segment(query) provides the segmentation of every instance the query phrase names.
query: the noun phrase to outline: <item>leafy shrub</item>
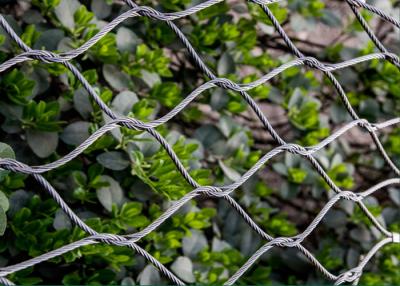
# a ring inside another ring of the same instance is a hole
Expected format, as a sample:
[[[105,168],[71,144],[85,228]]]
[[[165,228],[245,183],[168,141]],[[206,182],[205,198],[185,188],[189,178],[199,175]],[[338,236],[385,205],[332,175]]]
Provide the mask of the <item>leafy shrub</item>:
[[[91,227],[101,233],[125,234],[140,231],[161,215],[173,201],[182,197],[193,189],[181,175],[165,150],[146,132],[121,127],[105,134],[73,161],[43,174],[77,214]],[[100,97],[114,112],[147,122],[165,115],[201,84],[209,80],[197,67],[167,24],[144,17],[134,17],[122,23],[81,55],[71,61],[82,73]],[[17,158],[33,166],[54,161],[74,149],[109,120],[77,79],[64,65],[31,60],[3,72],[0,79],[0,111],[1,129],[0,158]],[[253,119],[246,101],[236,92],[213,88],[202,93],[184,111],[156,129],[169,143],[192,177],[201,185],[225,185],[236,181],[277,143],[264,136],[265,132]],[[138,243],[187,283],[223,283],[265,242],[245,224],[239,214],[222,200],[199,198],[188,203],[175,215]],[[254,3],[226,1],[175,22],[205,62],[219,76],[241,83],[250,83],[293,58],[277,36],[270,21],[260,7]],[[292,236],[304,230],[333,192],[304,158],[289,153],[274,159],[236,191],[232,195],[261,228],[273,236]],[[29,176],[0,169],[0,257],[3,264],[13,264],[39,255],[86,237],[83,231],[71,223],[55,201]],[[351,120],[329,81],[316,71],[301,67],[293,67],[248,92],[266,111],[270,107],[284,114],[272,124],[286,141],[308,146],[317,144],[341,124]],[[104,26],[129,8],[120,1],[34,0],[29,2],[19,1],[1,8],[7,19],[28,46],[60,53],[81,47]],[[17,284],[156,284],[167,282],[148,262],[128,248],[95,244],[76,249],[36,266],[12,274],[7,277]],[[324,62],[339,62],[376,51],[371,43],[360,43],[359,31],[363,31],[356,20],[341,10],[319,0],[305,1],[291,0],[268,5],[279,21],[293,35],[304,29],[308,36],[306,40],[293,37],[305,54],[317,57]],[[358,207],[344,202],[337,205],[304,244],[328,270],[333,272],[354,267],[360,258],[374,243],[369,231],[374,229]],[[400,107],[399,70],[387,62],[374,60],[335,72],[357,114],[372,121],[398,116]],[[350,139],[336,141],[317,153],[315,157],[339,188],[360,191],[389,176],[389,170],[377,152],[369,152],[372,143]],[[322,283],[324,278],[300,256],[296,256],[289,250],[277,251],[262,258],[242,279],[243,283]],[[389,245],[370,264],[361,282],[367,284],[399,284],[398,264],[400,254],[398,245]],[[366,206],[393,231],[399,231],[399,189],[391,188],[388,196],[371,197]],[[160,1],[143,0],[137,2],[165,12],[180,11],[199,2],[186,0]],[[398,128],[382,134],[380,138],[389,154],[398,162],[400,133]],[[0,52],[1,62],[23,52],[2,30]],[[313,42],[320,25],[342,31],[334,44]],[[360,44],[356,48],[344,40],[346,34]],[[372,15],[362,12],[369,21]]]

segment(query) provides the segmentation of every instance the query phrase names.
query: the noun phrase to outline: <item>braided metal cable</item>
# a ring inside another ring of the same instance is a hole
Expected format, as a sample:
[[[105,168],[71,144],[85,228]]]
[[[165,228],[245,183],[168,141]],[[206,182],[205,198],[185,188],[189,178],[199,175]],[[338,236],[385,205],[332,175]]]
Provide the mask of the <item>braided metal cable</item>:
[[[176,13],[162,13],[150,7],[137,5],[131,0],[124,0],[130,9],[117,17],[81,46],[73,50],[58,54],[50,51],[34,50],[24,43],[8,23],[4,17],[0,15],[0,25],[8,35],[24,52],[0,64],[0,73],[15,65],[32,60],[38,60],[47,63],[61,63],[75,76],[102,111],[109,116],[112,120],[101,127],[71,152],[56,161],[40,166],[30,166],[13,159],[0,158],[0,167],[7,170],[30,175],[48,192],[74,224],[87,233],[87,237],[20,263],[0,268],[0,284],[13,285],[5,276],[30,267],[86,245],[101,243],[131,248],[160,270],[162,274],[175,284],[184,285],[182,281],[149,253],[138,245],[144,237],[155,230],[178,211],[183,205],[197,197],[202,196],[224,199],[233,207],[252,229],[260,235],[267,242],[251,256],[243,266],[227,280],[226,285],[232,285],[266,252],[275,247],[296,247],[324,276],[338,284],[349,282],[357,282],[368,262],[380,248],[389,243],[400,243],[400,235],[389,231],[376,219],[363,202],[365,198],[382,189],[392,185],[400,185],[400,178],[387,179],[364,191],[356,193],[342,190],[336,185],[313,155],[353,128],[363,128],[369,133],[382,157],[398,178],[400,171],[386,152],[378,138],[377,131],[400,123],[400,117],[379,123],[371,123],[359,117],[351,105],[342,86],[333,74],[335,71],[375,59],[386,60],[400,68],[398,56],[388,51],[375,35],[357,9],[361,8],[366,9],[390,23],[395,27],[400,28],[400,22],[375,7],[358,0],[346,0],[360,23],[380,52],[349,60],[341,63],[325,64],[315,58],[305,56],[293,43],[268,7],[275,0],[250,0],[260,6],[288,47],[297,58],[276,68],[253,82],[244,84],[236,83],[225,78],[218,78],[204,62],[184,34],[172,21],[191,15],[219,3],[224,0],[210,0]],[[88,148],[103,135],[112,130],[121,127],[148,132],[166,151],[180,173],[194,189],[175,202],[159,217],[142,230],[132,234],[120,235],[96,232],[77,216],[54,188],[41,174],[59,167],[71,161]],[[147,17],[160,21],[165,21],[185,47],[195,64],[209,80],[194,90],[183,100],[164,116],[146,123],[134,118],[119,116],[103,101],[79,70],[71,61],[86,52],[119,24],[132,17]],[[234,183],[223,186],[201,186],[191,176],[165,138],[154,129],[158,126],[164,124],[173,118],[205,91],[215,87],[219,87],[239,93],[252,109],[267,131],[278,145],[266,154]],[[241,186],[272,158],[284,152],[288,152],[305,157],[329,186],[336,193],[325,205],[305,230],[295,236],[274,238],[263,230],[232,197],[231,193]],[[321,71],[332,83],[347,111],[353,119],[316,145],[306,147],[286,142],[275,130],[256,102],[247,92],[252,89],[269,81],[290,67],[302,65]],[[331,273],[301,244],[315,229],[328,212],[338,201],[344,199],[356,203],[384,237],[364,257],[356,267],[337,275]]]

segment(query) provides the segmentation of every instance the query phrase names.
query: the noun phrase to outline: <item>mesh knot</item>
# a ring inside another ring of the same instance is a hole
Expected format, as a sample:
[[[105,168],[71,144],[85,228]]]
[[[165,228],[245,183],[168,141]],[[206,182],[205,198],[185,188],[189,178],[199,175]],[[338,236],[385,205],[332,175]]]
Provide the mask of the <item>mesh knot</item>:
[[[282,145],[282,149],[283,149],[293,154],[308,155],[309,153],[309,151],[304,147],[300,145],[293,143],[288,143],[284,145]]]
[[[396,54],[388,52],[383,55],[385,55],[385,59],[391,62],[396,65],[400,65],[400,61],[399,57]]]
[[[340,195],[343,199],[350,200],[356,202],[362,201],[364,198],[364,197],[356,193],[349,191],[342,191],[340,194]]]
[[[313,57],[306,57],[304,58],[303,59],[305,64],[312,68],[317,69],[323,71],[327,70],[326,69],[326,67],[317,59]]]
[[[154,19],[163,20],[168,20],[168,17],[166,17],[160,12],[150,7],[146,6],[139,6],[139,7],[132,9],[135,10],[141,15],[147,16]]]
[[[149,128],[146,124],[141,121],[134,118],[128,117],[124,117],[119,120],[122,125],[127,127],[133,129],[140,131],[144,130],[149,129]]]
[[[371,123],[367,120],[365,119],[361,119],[358,124],[358,126],[365,129],[370,132],[372,132],[376,130],[376,125]]]
[[[56,54],[52,52],[45,50],[31,50],[27,52],[26,51],[25,55],[30,57],[34,59],[40,60],[46,63],[63,63],[65,60],[63,58]]]
[[[242,90],[241,87],[232,81],[228,79],[224,78],[217,78],[215,79],[217,86],[227,89],[235,90],[236,91],[240,91]]]
[[[352,282],[360,278],[362,273],[362,270],[359,268],[354,268],[345,272],[338,276],[337,281],[336,279],[335,285],[339,285],[345,282]]]
[[[286,247],[290,248],[296,246],[301,243],[301,241],[303,240],[296,236],[297,237],[280,237],[276,238],[273,240],[275,245],[277,245],[281,247]]]
[[[198,192],[211,197],[222,197],[226,195],[227,194],[220,189],[220,188],[213,186],[202,186],[197,190]]]
[[[109,233],[100,233],[96,235],[95,234],[94,239],[110,245],[125,246],[126,246],[132,243],[127,239],[121,236]]]

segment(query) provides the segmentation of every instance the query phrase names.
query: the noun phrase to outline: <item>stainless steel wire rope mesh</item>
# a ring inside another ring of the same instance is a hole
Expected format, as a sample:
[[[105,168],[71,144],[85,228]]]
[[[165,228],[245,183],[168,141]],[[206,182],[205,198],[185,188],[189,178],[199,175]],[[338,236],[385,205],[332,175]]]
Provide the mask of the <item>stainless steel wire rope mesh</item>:
[[[388,186],[400,183],[400,171],[388,155],[379,140],[377,131],[400,123],[400,117],[379,123],[372,123],[360,118],[351,105],[341,85],[332,72],[374,59],[387,60],[400,69],[400,61],[397,55],[389,52],[375,35],[359,11],[365,9],[375,14],[400,30],[400,22],[382,11],[360,0],[345,0],[372,41],[380,52],[333,64],[324,64],[315,58],[305,56],[293,43],[268,7],[275,0],[251,0],[251,5],[259,5],[291,51],[298,58],[280,66],[253,82],[246,84],[239,84],[227,79],[217,77],[203,61],[182,31],[174,24],[173,20],[188,16],[223,1],[224,0],[209,0],[183,11],[174,13],[162,13],[149,7],[139,6],[131,0],[124,0],[129,7],[129,10],[115,18],[84,44],[74,50],[58,54],[44,50],[34,50],[24,43],[1,14],[0,25],[8,35],[24,52],[0,64],[0,73],[17,64],[32,60],[37,60],[47,63],[59,63],[68,68],[98,105],[112,120],[101,127],[79,146],[68,154],[54,162],[39,166],[29,166],[14,159],[0,158],[0,167],[7,170],[31,175],[52,197],[74,223],[89,235],[85,238],[23,262],[0,268],[0,283],[11,286],[13,282],[7,279],[7,275],[35,265],[86,245],[104,243],[133,249],[156,267],[173,283],[183,285],[182,281],[149,253],[138,245],[139,241],[148,234],[155,230],[182,207],[186,203],[199,196],[205,196],[224,199],[239,213],[252,229],[267,242],[253,254],[241,268],[224,283],[232,286],[265,253],[275,246],[298,248],[324,276],[338,284],[349,282],[357,283],[367,262],[385,245],[391,243],[400,243],[400,235],[389,231],[377,220],[363,203],[363,199],[377,191]],[[42,174],[59,167],[74,159],[104,134],[118,127],[124,127],[147,132],[156,139],[167,152],[181,174],[194,189],[174,203],[158,218],[142,230],[133,234],[119,235],[97,232],[79,218]],[[120,23],[131,17],[147,17],[167,23],[185,47],[197,67],[209,80],[194,90],[168,113],[160,118],[146,123],[134,118],[122,117],[114,113],[102,100],[80,71],[70,61],[84,53]],[[215,87],[219,87],[239,93],[249,105],[278,146],[267,153],[236,182],[220,187],[199,185],[189,174],[169,144],[154,128],[169,121],[205,91]],[[272,237],[259,227],[240,205],[230,195],[273,157],[284,152],[288,152],[302,156],[309,161],[322,178],[336,194],[325,205],[319,213],[304,231],[292,237]],[[303,65],[321,71],[330,81],[336,90],[344,106],[353,120],[334,132],[317,145],[306,147],[286,142],[279,135],[247,91],[267,82],[290,67]],[[330,273],[302,243],[315,229],[333,205],[344,198],[358,204],[363,212],[380,232],[384,238],[371,248],[355,268],[346,270],[337,275]],[[363,128],[369,133],[378,150],[397,178],[388,179],[359,193],[341,190],[333,181],[314,157],[314,153],[326,146],[354,127]]]

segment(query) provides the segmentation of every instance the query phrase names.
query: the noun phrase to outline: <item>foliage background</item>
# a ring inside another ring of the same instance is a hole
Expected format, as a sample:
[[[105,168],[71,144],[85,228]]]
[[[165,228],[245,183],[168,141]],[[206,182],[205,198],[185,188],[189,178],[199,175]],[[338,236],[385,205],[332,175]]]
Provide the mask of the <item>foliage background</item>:
[[[104,136],[74,161],[44,175],[78,215],[97,231],[123,234],[140,230],[156,218],[175,200],[191,190],[162,148],[145,133],[122,128]],[[207,79],[194,65],[182,45],[165,23],[139,17],[125,21],[87,52],[73,61],[113,111],[146,121],[160,117]],[[31,165],[43,164],[62,157],[109,120],[92,101],[80,84],[62,65],[31,61],[0,74],[0,91],[1,157],[13,157]],[[238,94],[217,88],[202,94],[186,110],[157,130],[165,136],[194,178],[201,184],[221,185],[234,181],[275,145]],[[190,203],[164,225],[141,241],[141,245],[187,283],[221,283],[234,273],[262,243],[260,237],[252,231],[235,211],[220,200],[200,199]],[[258,6],[244,1],[233,0],[224,2],[176,22],[208,65],[220,76],[245,84],[294,58]],[[277,157],[233,195],[258,224],[273,236],[291,236],[304,229],[333,193],[305,160],[287,153]],[[55,202],[28,176],[4,171],[0,171],[0,265],[8,265],[28,259],[84,237],[84,233],[71,224]],[[320,73],[303,67],[293,67],[266,84],[249,91],[285,140],[307,146],[315,144],[343,123],[351,120],[330,84]],[[122,1],[99,0],[2,1],[0,10],[24,41],[33,48],[60,52],[79,47],[102,27],[128,8]],[[339,62],[376,51],[344,1],[288,0],[269,6],[290,36],[305,54],[314,56],[325,62]],[[81,248],[8,277],[17,284],[153,284],[168,283],[153,267],[127,248],[104,245],[94,245]],[[381,237],[353,203],[342,202],[333,208],[305,244],[328,269],[335,272],[355,266],[360,257]],[[360,117],[376,122],[398,116],[400,108],[400,72],[388,62],[374,60],[335,72]],[[318,160],[340,188],[360,191],[392,175],[367,136],[359,128],[317,153]],[[299,252],[292,249],[274,249],[260,260],[240,281],[247,284],[266,283],[304,284],[326,282]],[[362,284],[400,284],[400,245],[390,245],[385,247],[367,267]],[[367,206],[392,231],[400,231],[400,189],[392,187],[367,199]],[[399,32],[367,12],[362,12],[391,52],[400,53]],[[200,2],[196,0],[143,0],[136,3],[150,6],[160,11],[179,11]],[[381,140],[397,164],[400,156],[400,127],[381,132]],[[5,34],[1,36],[0,61],[22,52]],[[399,15],[399,1],[380,0],[371,2],[394,16]]]

